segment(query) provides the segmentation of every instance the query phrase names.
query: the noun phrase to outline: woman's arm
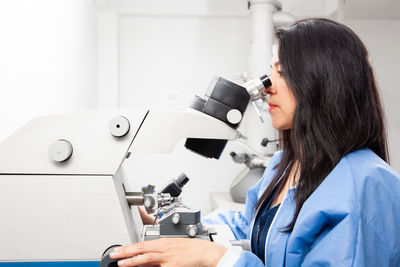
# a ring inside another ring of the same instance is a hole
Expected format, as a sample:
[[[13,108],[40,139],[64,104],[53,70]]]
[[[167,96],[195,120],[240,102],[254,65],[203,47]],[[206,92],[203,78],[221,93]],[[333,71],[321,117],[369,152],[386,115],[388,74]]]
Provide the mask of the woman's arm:
[[[206,225],[215,224],[225,224],[230,228],[236,239],[248,239],[249,237],[250,228],[253,216],[254,207],[258,199],[258,195],[260,188],[263,179],[260,179],[257,184],[250,188],[247,194],[246,201],[245,205],[240,212],[232,210],[220,213],[215,216],[210,218],[206,218],[202,219],[202,223]]]

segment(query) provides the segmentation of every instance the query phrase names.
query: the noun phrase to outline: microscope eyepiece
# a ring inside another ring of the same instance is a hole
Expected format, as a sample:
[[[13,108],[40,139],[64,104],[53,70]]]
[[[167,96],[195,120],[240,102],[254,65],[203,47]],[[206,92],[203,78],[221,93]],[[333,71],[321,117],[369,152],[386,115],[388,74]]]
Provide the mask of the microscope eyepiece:
[[[264,90],[272,85],[270,78],[269,79],[268,75],[263,75],[263,76],[251,80],[245,84],[245,86],[253,101],[259,99],[261,95]]]
[[[272,84],[270,78],[269,79],[268,75],[264,75],[259,78],[264,86],[264,88],[267,88],[271,86]]]

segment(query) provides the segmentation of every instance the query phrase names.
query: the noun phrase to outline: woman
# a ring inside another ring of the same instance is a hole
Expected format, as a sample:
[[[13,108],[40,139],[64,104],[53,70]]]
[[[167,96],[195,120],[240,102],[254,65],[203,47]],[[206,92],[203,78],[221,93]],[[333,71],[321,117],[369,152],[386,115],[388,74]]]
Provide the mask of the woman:
[[[119,262],[120,266],[131,266],[143,264],[158,264],[162,266],[270,266],[400,266],[400,176],[387,164],[388,156],[383,111],[366,48],[354,32],[344,25],[325,19],[308,19],[299,21],[287,28],[278,29],[276,33],[278,44],[272,62],[271,87],[265,92],[270,95],[269,104],[273,127],[279,130],[282,150],[274,155],[261,180],[249,190],[245,206],[241,212],[228,212],[203,222],[209,224],[228,223],[237,239],[251,239],[252,252],[244,251],[238,256],[215,243],[189,239],[164,239],[125,246],[114,251],[112,258],[132,257]]]

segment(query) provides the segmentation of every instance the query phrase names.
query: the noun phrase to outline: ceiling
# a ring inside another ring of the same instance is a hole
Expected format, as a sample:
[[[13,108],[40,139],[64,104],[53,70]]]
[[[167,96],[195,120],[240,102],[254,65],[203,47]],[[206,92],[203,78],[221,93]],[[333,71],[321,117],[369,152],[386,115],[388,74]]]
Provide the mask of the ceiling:
[[[396,20],[400,19],[400,0],[347,0],[345,3],[344,13],[345,15],[345,19],[365,19],[390,20]]]
[[[324,16],[335,16],[339,3],[344,2],[343,12],[345,20],[400,20],[400,0],[280,0],[283,10],[288,12],[299,18],[303,17]]]
[[[400,0],[275,0],[282,3],[282,10],[290,13],[298,18],[322,16],[335,18],[338,7],[343,2],[343,15],[345,20],[400,20]],[[162,3],[166,1],[160,0],[155,0],[149,1],[141,0],[93,0],[96,4],[99,10],[105,9],[108,10],[117,9],[118,6],[122,7],[131,5],[136,9],[141,10],[143,5],[150,5],[146,2],[150,2],[154,5],[159,2]],[[202,5],[207,5],[216,4],[223,5],[231,1],[223,0],[194,0],[191,5],[195,4],[201,7],[201,2],[208,3]],[[186,3],[182,0],[171,0],[167,2],[174,7],[173,3]],[[237,3],[242,3],[245,8],[245,3],[249,0],[236,0],[231,2],[241,6]]]

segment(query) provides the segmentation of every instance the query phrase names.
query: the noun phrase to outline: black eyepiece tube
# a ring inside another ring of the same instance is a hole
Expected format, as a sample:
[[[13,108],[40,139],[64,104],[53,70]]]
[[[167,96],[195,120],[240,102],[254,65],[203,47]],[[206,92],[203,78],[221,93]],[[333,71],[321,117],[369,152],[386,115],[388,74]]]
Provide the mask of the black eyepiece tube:
[[[264,75],[259,78],[262,82],[265,88],[267,88],[271,86],[272,84],[270,78],[266,75]]]

